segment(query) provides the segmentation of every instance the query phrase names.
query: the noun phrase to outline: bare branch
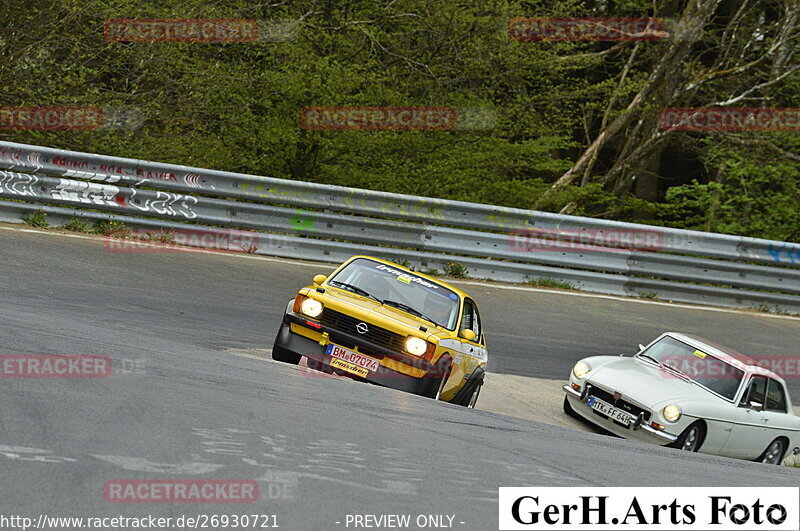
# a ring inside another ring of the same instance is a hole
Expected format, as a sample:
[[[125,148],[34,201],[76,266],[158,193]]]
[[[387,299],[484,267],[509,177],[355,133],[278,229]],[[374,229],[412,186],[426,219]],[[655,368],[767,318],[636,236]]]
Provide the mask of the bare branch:
[[[712,103],[708,106],[728,106],[741,101],[754,92],[758,91],[773,85],[792,74],[800,70],[800,64],[798,64],[789,69],[778,77],[764,82],[749,88],[737,96],[728,98],[729,99]]]

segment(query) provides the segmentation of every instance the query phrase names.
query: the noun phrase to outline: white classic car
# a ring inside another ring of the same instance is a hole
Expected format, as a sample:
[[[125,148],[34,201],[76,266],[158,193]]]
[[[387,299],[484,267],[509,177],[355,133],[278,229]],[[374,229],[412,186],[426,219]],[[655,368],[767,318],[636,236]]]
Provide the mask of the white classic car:
[[[698,452],[759,461],[770,464],[780,464],[791,447],[794,453],[800,453],[800,417],[795,416],[785,381],[774,373],[756,365],[755,361],[735,351],[698,337],[675,333],[665,333],[633,356],[598,356],[585,358],[574,365],[568,384],[562,386],[565,392],[564,409],[567,414],[584,419],[612,433],[625,438]]]

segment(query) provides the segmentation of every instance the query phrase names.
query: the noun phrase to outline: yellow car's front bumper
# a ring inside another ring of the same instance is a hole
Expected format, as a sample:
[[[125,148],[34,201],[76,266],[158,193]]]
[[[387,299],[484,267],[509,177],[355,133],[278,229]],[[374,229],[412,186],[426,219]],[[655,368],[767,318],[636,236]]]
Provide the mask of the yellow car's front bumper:
[[[424,360],[412,359],[409,355],[397,352],[387,352],[387,357],[376,370],[370,371],[366,378],[348,374],[347,376],[403,391],[425,396],[431,396],[436,392],[441,376],[437,372],[437,367]],[[292,332],[293,327],[307,328],[307,319],[290,311],[284,315],[284,320],[275,342],[275,346],[314,361],[308,365],[314,368],[335,372],[330,363],[333,358],[326,351],[326,342],[334,343],[328,340],[323,343],[306,336],[313,335]],[[363,345],[371,350],[381,350],[379,345],[364,345],[364,340],[337,330],[328,330],[323,325],[315,330],[319,335],[326,334],[330,337],[337,337],[350,344]]]

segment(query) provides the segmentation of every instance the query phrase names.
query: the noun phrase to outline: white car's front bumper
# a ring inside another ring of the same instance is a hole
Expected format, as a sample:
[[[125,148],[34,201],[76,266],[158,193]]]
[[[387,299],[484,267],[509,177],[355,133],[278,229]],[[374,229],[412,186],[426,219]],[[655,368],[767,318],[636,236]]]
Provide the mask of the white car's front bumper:
[[[624,438],[662,445],[668,444],[677,440],[678,436],[657,429],[644,422],[640,416],[628,429],[623,427],[609,419],[605,419],[593,413],[593,409],[589,407],[584,393],[574,390],[568,382],[562,388],[566,394],[569,403],[574,411],[583,418],[598,426],[614,434]]]

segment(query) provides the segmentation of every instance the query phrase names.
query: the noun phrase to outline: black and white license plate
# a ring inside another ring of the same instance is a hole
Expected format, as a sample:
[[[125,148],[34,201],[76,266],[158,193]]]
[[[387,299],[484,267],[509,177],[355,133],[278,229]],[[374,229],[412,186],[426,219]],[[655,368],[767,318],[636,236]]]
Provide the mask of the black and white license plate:
[[[627,426],[634,421],[634,417],[628,413],[590,395],[588,402],[589,407],[607,416],[611,419],[619,422]]]

